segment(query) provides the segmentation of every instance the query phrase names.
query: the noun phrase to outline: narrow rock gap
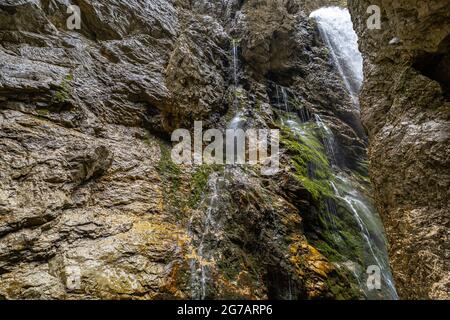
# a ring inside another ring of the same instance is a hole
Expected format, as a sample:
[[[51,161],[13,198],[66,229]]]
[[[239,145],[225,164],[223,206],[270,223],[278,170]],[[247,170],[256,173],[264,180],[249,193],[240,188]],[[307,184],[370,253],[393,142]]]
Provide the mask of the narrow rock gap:
[[[418,56],[415,60],[412,67],[425,76],[439,83],[442,89],[444,96],[447,101],[450,101],[450,36],[448,36],[440,43],[438,52],[431,53],[427,52],[424,52]]]

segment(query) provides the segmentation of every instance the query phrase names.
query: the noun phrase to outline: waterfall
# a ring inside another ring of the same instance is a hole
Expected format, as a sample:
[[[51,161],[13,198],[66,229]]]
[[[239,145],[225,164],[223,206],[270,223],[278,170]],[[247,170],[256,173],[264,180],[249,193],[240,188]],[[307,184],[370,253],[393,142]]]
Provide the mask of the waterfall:
[[[237,89],[239,80],[238,79],[238,48],[237,41],[233,39],[232,42],[232,48],[233,66],[233,75],[235,91]]]
[[[202,219],[199,227],[201,234],[196,237],[194,225],[194,217],[191,217],[188,228],[191,238],[196,240],[195,251],[190,260],[192,295],[196,299],[205,299],[207,298],[210,275],[210,266],[214,264],[213,251],[210,249],[211,245],[218,241],[220,230],[220,223],[218,217],[220,210],[220,200],[221,186],[224,182],[222,177],[218,174],[214,172],[209,179],[206,192],[199,206],[201,208],[205,207],[206,211]]]
[[[286,90],[283,86],[282,88],[282,92],[283,104],[284,104],[285,110],[289,118],[289,111],[288,98]]]
[[[238,48],[238,41],[233,39],[232,42],[232,61],[233,71],[232,69],[233,77],[233,81],[234,86],[233,90],[234,96],[234,111],[235,113],[231,121],[228,126],[228,129],[235,129],[233,130],[241,129],[244,125],[246,121],[243,112],[240,107],[241,107],[238,100],[238,95],[242,89],[238,88],[239,84],[238,67],[239,69]]]
[[[330,182],[337,198],[341,200],[353,215],[358,225],[360,232],[365,243],[364,247],[366,251],[366,255],[364,263],[367,265],[376,265],[381,269],[382,284],[386,288],[383,293],[384,298],[398,299],[398,297],[393,280],[388,260],[388,255],[386,247],[386,242],[381,221],[369,199],[360,192],[357,189],[353,182],[342,174],[336,172],[335,177],[335,181]],[[367,290],[367,286],[362,286],[367,296],[371,297],[371,292]],[[359,279],[361,283],[365,279]]]
[[[236,130],[242,128],[245,123],[245,118],[239,113],[237,114],[236,114],[230,122],[229,126],[228,124],[228,129],[231,129]]]
[[[226,233],[225,227],[229,218],[226,212],[230,212],[230,205],[233,201],[232,195],[230,191],[236,183],[245,186],[250,184],[247,172],[239,166],[228,167],[222,172],[214,172],[209,175],[207,184],[202,194],[200,202],[197,208],[197,213],[192,216],[189,222],[188,230],[191,241],[192,254],[189,257],[189,263],[191,275],[191,294],[193,299],[201,300],[214,298],[215,281],[215,276],[217,272],[217,266],[216,262],[221,260],[220,244],[223,243]]]
[[[361,260],[357,263],[352,260],[352,264],[363,263],[359,267],[359,273],[349,267],[349,270],[355,277],[366,297],[372,299],[398,299],[388,261],[387,244],[382,223],[369,197],[362,190],[366,189],[347,173],[338,167],[335,161],[335,151],[337,147],[333,132],[317,113],[315,117],[315,126],[311,126],[311,123],[302,123],[292,118],[289,128],[296,136],[299,142],[318,153],[324,152],[329,158],[330,177],[326,182],[330,187],[334,195],[323,197],[324,209],[321,213],[327,221],[326,230],[331,233],[333,244],[341,255],[349,260],[338,263],[347,266],[352,259],[344,254],[348,249],[340,236],[342,232],[353,232],[359,235],[361,241],[360,245],[363,250]],[[381,292],[369,290],[366,284],[367,275],[365,274],[366,268],[374,264],[379,267],[381,271],[382,288]],[[343,229],[342,221],[355,221],[356,229]],[[313,163],[308,169],[310,178],[315,179],[315,167]],[[345,208],[345,216],[338,212],[337,207]]]
[[[277,106],[278,108],[281,104],[281,102],[279,90],[279,86],[277,85],[275,85],[276,90],[277,102]]]
[[[277,85],[275,85],[277,97],[277,107],[281,109],[283,107],[286,114],[286,119],[282,119],[282,123],[283,125],[287,125],[289,127],[295,127],[295,121],[292,120],[292,111],[290,107],[289,102],[288,89],[284,87]]]
[[[320,33],[329,50],[331,55],[348,91],[356,104],[358,105],[358,101],[357,97],[363,81],[363,60],[358,48],[358,38],[353,28],[350,13],[347,9],[336,7],[326,7],[317,10],[311,13],[310,17],[316,19]]]
[[[357,185],[355,181],[347,178],[345,173],[337,167],[335,153],[336,144],[333,133],[318,114],[315,118],[317,126],[321,132],[324,148],[330,160],[334,176],[330,184],[335,194],[336,200],[346,207],[359,227],[359,231],[364,242],[365,257],[363,262],[365,266],[376,265],[381,269],[383,285],[382,294],[373,294],[367,287],[362,275],[353,272],[367,297],[378,298],[398,299],[388,261],[387,244],[385,239],[383,226],[376,211],[367,196],[357,190],[362,186]],[[326,7],[315,11],[309,16],[316,20],[321,36],[327,46],[346,87],[356,106],[360,105],[357,97],[363,81],[363,66],[362,57],[358,49],[358,39],[353,27],[350,14],[347,9],[335,7]]]
[[[211,267],[215,265],[214,256],[215,249],[222,233],[221,212],[223,212],[222,204],[228,202],[224,198],[227,191],[227,185],[230,180],[244,181],[246,177],[246,173],[236,166],[226,168],[222,173],[216,172],[211,174],[208,179],[207,187],[202,196],[199,208],[206,208],[202,215],[199,228],[194,228],[194,217],[191,217],[188,228],[192,240],[191,244],[195,248],[190,261],[192,298],[204,300],[208,298],[209,288],[212,284],[211,273]],[[240,90],[238,87],[239,83],[238,72],[238,48],[236,40],[232,40],[233,80],[233,85],[235,113],[227,128],[236,130],[242,128],[246,122],[244,115],[237,102],[237,96]],[[200,231],[200,235],[196,235],[196,231]]]
[[[321,130],[322,138],[325,149],[330,161],[330,164],[333,166],[337,164],[335,152],[334,148],[335,142],[334,134],[333,133],[329,127],[324,123],[321,117],[317,114],[315,116],[316,123],[319,129]]]
[[[329,181],[332,187],[336,197],[352,214],[354,219],[357,223],[363,240],[365,241],[364,247],[367,251],[365,257],[364,263],[368,266],[373,264],[380,267],[383,283],[387,288],[384,293],[384,297],[398,299],[391,272],[388,260],[387,245],[384,235],[383,226],[377,213],[371,202],[367,197],[357,190],[357,186],[341,172],[337,166],[335,152],[335,140],[333,132],[317,113],[315,116],[316,124],[320,131],[324,148],[327,154],[334,172],[334,181]],[[364,280],[361,275],[357,275],[358,282],[362,284],[362,288],[368,298],[371,296],[371,292],[367,290]],[[328,202],[326,204],[327,211],[335,215],[336,210],[330,210],[330,206]]]

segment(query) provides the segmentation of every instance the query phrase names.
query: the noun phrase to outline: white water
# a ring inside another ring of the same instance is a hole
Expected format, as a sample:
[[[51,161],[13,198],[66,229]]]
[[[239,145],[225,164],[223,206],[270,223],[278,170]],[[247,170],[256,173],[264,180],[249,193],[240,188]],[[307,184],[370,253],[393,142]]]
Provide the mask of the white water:
[[[354,231],[359,233],[364,251],[362,259],[362,264],[360,272],[355,272],[355,270],[350,270],[354,275],[362,290],[365,294],[367,298],[380,299],[398,299],[389,265],[383,226],[376,211],[373,207],[370,200],[363,192],[358,189],[363,187],[347,177],[347,176],[337,165],[333,165],[331,159],[330,166],[333,172],[333,177],[328,181],[335,194],[335,201],[325,202],[326,209],[323,213],[330,224],[326,226],[331,231],[336,245],[339,249],[342,245],[345,245],[340,237],[340,232],[345,230],[341,230],[336,221],[338,213],[336,209],[336,205],[346,208],[348,213],[358,228]],[[299,142],[319,152],[325,151],[330,159],[333,158],[336,146],[335,139],[332,131],[322,119],[317,115],[315,115],[316,123],[316,129],[308,125],[307,123],[301,124],[294,119],[290,120],[289,126],[290,130],[298,135]],[[369,291],[366,282],[365,270],[372,265],[376,265],[380,267],[382,280],[382,290],[378,293]],[[317,143],[314,142],[320,137],[322,137],[323,150],[317,148]]]
[[[315,115],[315,122],[321,134],[323,145],[328,156],[335,175],[335,181],[329,181],[335,193],[336,199],[344,205],[352,215],[358,226],[362,238],[365,243],[366,256],[363,263],[367,265],[363,269],[372,264],[378,265],[382,272],[383,285],[382,298],[398,299],[389,265],[383,227],[377,213],[366,196],[357,190],[353,182],[340,173],[336,161],[336,145],[334,135],[331,130],[319,115]],[[311,15],[317,22],[320,33],[330,51],[331,55],[347,89],[354,102],[355,106],[359,106],[357,97],[363,81],[363,66],[362,57],[358,49],[358,39],[353,27],[350,14],[347,9],[335,7],[327,7],[314,11]],[[354,273],[367,297],[375,297],[367,289],[363,276]],[[327,215],[335,214],[327,204]],[[307,133],[296,129],[304,138]]]
[[[191,260],[191,268],[193,292],[193,297],[200,299],[208,298],[208,289],[211,285],[211,269],[214,264],[214,246],[221,234],[220,217],[220,203],[226,190],[225,173],[222,178],[217,174],[213,174],[209,179],[207,191],[204,195],[201,206],[206,208],[201,219],[200,235],[196,239],[196,258]],[[330,49],[334,60],[349,92],[357,104],[356,96],[362,83],[362,61],[357,46],[357,40],[351,25],[351,21],[347,10],[336,8],[328,8],[316,11],[313,15],[318,20],[321,33]],[[378,228],[373,226],[376,216],[375,211],[367,206],[363,195],[356,195],[356,191],[346,191],[350,184],[340,181],[337,186],[332,182],[337,198],[346,205],[356,221],[367,247],[370,263],[379,265],[383,272],[383,279],[388,287],[389,297],[397,298],[386,256],[384,247],[380,248],[376,246],[368,226],[370,224],[370,230],[376,230],[382,234],[382,227]],[[306,133],[303,128],[296,120],[291,118],[286,88],[276,86],[278,105],[284,107],[287,114],[287,125],[301,136],[306,138]],[[324,141],[324,146],[331,159],[331,164],[335,165],[335,143],[333,133],[320,117],[316,116],[317,127],[321,130]],[[238,71],[238,48],[235,40],[232,47],[234,91],[236,96],[239,84]],[[235,116],[227,128],[234,129],[240,128],[245,123],[245,119],[236,107]],[[327,211],[332,227],[336,228],[334,209],[330,207]],[[329,30],[333,23],[338,23],[342,31]],[[242,171],[238,175],[234,175],[233,180],[245,177]],[[365,282],[360,276],[357,279],[364,288]],[[192,226],[190,225],[191,235],[195,237]],[[291,287],[289,283],[289,290],[291,298]],[[355,39],[352,39],[352,31]],[[350,48],[345,47],[348,43]],[[228,168],[225,172],[229,172]]]
[[[236,130],[238,129],[242,129],[246,121],[246,120],[242,115],[241,113],[237,113],[230,122],[228,126],[228,129],[232,129]]]
[[[335,174],[336,182],[330,182],[337,198],[342,200],[353,215],[354,219],[358,225],[362,236],[365,242],[365,247],[369,256],[363,261],[367,264],[376,264],[381,270],[381,276],[385,286],[385,297],[392,299],[398,299],[389,264],[385,238],[382,224],[374,208],[369,203],[365,196],[358,191],[356,189],[352,182],[343,175]],[[363,284],[363,290],[369,295],[371,294]]]
[[[315,117],[317,127],[320,129],[323,137],[323,144],[326,152],[330,160],[330,163],[335,172],[335,181],[329,181],[337,198],[341,200],[352,214],[354,219],[357,223],[362,237],[364,241],[368,256],[364,262],[368,265],[375,264],[379,266],[382,272],[382,277],[387,288],[384,290],[386,298],[399,299],[393,282],[389,264],[383,227],[381,222],[377,213],[370,203],[366,196],[359,192],[353,182],[340,173],[336,163],[335,150],[335,140],[333,132],[321,118],[317,113]],[[360,274],[357,279],[368,296],[370,295],[365,286]],[[328,206],[327,209],[332,212]]]
[[[288,98],[286,90],[283,86],[281,89],[282,93],[283,105],[284,103],[285,110],[288,115],[289,118],[289,109]]]
[[[238,43],[236,40],[232,40],[232,57],[233,65],[232,63],[233,68],[232,73],[233,73],[234,87],[233,89],[234,93],[234,111],[235,113],[232,119],[228,125],[228,129],[232,129],[236,130],[238,129],[242,129],[246,122],[242,108],[238,100],[237,96],[240,90],[239,85],[239,79],[238,70],[239,66],[238,51]]]
[[[220,258],[220,243],[223,242],[225,233],[223,228],[226,224],[228,206],[232,200],[230,192],[231,186],[236,183],[246,186],[250,184],[247,173],[238,166],[232,167],[228,167],[222,172],[214,172],[209,176],[207,186],[203,192],[201,200],[197,208],[199,215],[193,215],[190,220],[188,229],[193,251],[189,262],[191,274],[191,282],[192,298],[200,300],[215,298],[211,295],[214,291],[214,281],[217,268],[216,263]]]
[[[336,158],[336,154],[334,149],[335,141],[334,135],[332,131],[324,122],[321,117],[317,114],[315,116],[316,123],[318,127],[321,131],[323,138],[323,142],[325,149],[325,150],[328,155],[330,162],[331,165],[333,166],[337,164]]]
[[[234,84],[235,90],[237,89],[239,80],[238,79],[238,49],[237,42],[236,40],[232,40],[232,47],[233,65],[233,70]]]
[[[349,10],[337,7],[325,7],[317,10],[311,13],[310,17],[316,20],[322,37],[330,51],[333,60],[341,75],[345,85],[354,100],[355,104],[358,104],[357,96],[363,81],[363,60],[358,48],[358,38],[353,27]]]
[[[278,109],[283,107],[286,114],[286,119],[281,119],[283,125],[286,125],[292,129],[297,127],[296,122],[292,119],[292,115],[291,113],[292,111],[289,105],[289,99],[288,95],[287,90],[286,88],[278,85],[276,85],[277,105]]]

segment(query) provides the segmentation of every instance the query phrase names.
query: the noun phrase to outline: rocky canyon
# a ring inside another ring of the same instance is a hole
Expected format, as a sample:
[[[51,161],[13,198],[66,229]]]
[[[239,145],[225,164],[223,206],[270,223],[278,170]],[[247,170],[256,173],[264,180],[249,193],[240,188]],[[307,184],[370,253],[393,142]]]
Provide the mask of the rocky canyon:
[[[449,145],[450,5],[448,0],[429,1],[237,0],[0,0],[0,299],[249,299],[253,300],[360,299],[450,299],[449,246]],[[194,134],[194,121],[202,121],[204,130],[270,129],[279,132],[279,170],[270,175],[261,174],[261,165],[177,163],[173,158],[173,131],[182,128]],[[369,6],[379,7],[380,28],[368,28]],[[69,28],[69,19],[79,19],[79,27]],[[379,277],[371,288],[371,270]]]
[[[369,135],[370,144],[369,153],[371,175],[378,209],[383,219],[390,244],[390,258],[400,296],[409,299],[449,298],[450,287],[449,258],[449,169],[449,143],[450,125],[449,121],[450,47],[450,1],[348,1],[355,27],[360,37],[360,47],[365,57],[365,83],[361,93],[362,120]],[[381,9],[382,25],[380,30],[368,31],[363,15],[369,5],[378,5]]]

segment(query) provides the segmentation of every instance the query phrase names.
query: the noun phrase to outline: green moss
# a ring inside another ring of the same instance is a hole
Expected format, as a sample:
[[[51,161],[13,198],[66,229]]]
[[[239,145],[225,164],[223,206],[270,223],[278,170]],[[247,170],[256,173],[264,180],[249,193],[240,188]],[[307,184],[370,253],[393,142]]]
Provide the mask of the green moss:
[[[314,201],[312,213],[309,217],[309,224],[313,226],[312,229],[317,230],[309,240],[312,245],[316,248],[331,262],[340,263],[351,261],[362,265],[366,256],[365,242],[360,232],[359,227],[353,216],[343,201],[335,195],[330,182],[334,181],[338,188],[345,188],[339,182],[332,170],[324,148],[320,140],[320,133],[314,123],[304,123],[289,128],[282,126],[281,142],[290,157],[295,177],[299,182],[310,194]],[[344,267],[336,270],[327,280],[328,287],[336,299],[357,299],[363,296],[359,289],[358,280]],[[362,172],[358,171],[352,176],[364,186],[367,181]]]
[[[157,167],[157,170],[163,180],[164,196],[164,201],[167,206],[177,214],[187,207],[194,208],[199,204],[203,193],[207,185],[210,174],[218,170],[219,166],[211,165],[201,165],[194,170],[189,180],[188,188],[184,189],[181,188],[183,184],[183,172],[181,168],[172,161],[170,147],[160,141],[161,157]],[[150,136],[143,139],[145,143],[151,144]]]
[[[205,165],[205,164],[198,167],[192,175],[190,183],[191,185],[191,195],[188,203],[189,207],[194,208],[197,206],[206,187],[208,182],[209,177],[213,172],[218,170],[218,166],[210,165]]]
[[[349,230],[340,230],[339,234],[343,240],[346,244],[345,248],[348,248],[349,253],[351,253],[357,257],[360,262],[362,262],[361,257],[363,253],[364,248],[363,247],[362,240],[359,234],[355,233],[353,233]]]
[[[331,261],[336,262],[342,262],[350,260],[362,263],[364,259],[364,240],[354,219],[351,213],[345,210],[344,207],[338,206],[336,212],[329,212],[325,205],[321,205],[320,212],[316,217],[317,219],[315,223],[320,230],[319,240],[312,240],[314,246]],[[334,221],[330,224],[329,217],[331,215]]]
[[[301,136],[295,135],[286,128],[282,129],[281,143],[288,151],[291,156],[292,165],[295,169],[295,176],[299,182],[303,185],[305,189],[309,191],[314,200],[319,200],[324,196],[332,196],[332,191],[329,182],[332,176],[329,163],[323,147],[317,139],[311,134],[305,134]]]
[[[338,268],[327,278],[326,283],[329,289],[332,293],[335,299],[340,300],[346,300],[359,299],[363,297],[359,288],[358,280],[345,268]],[[329,261],[334,263],[339,262],[347,261],[348,257],[344,256],[337,250],[329,245],[330,242],[323,241],[313,242],[314,247],[322,253]],[[352,250],[350,247],[348,250]]]
[[[235,97],[241,100],[245,99],[246,97],[245,92],[242,90],[235,90],[234,95],[235,93]]]
[[[259,114],[260,113],[262,112],[262,103],[264,103],[260,100],[258,98],[255,103],[255,107]]]
[[[157,169],[161,176],[165,178],[171,182],[171,188],[173,192],[177,191],[181,184],[181,180],[180,176],[181,174],[181,170],[179,166],[172,161],[170,149],[166,144],[160,143],[161,157]]]
[[[47,116],[50,112],[49,110],[44,108],[39,108],[41,109],[37,109],[36,111],[39,116]]]
[[[73,81],[74,79],[74,78],[73,74],[70,73],[64,78],[68,81]]]
[[[346,272],[342,271],[337,271],[337,276],[333,277],[329,277],[326,281],[327,286],[334,296],[335,300],[355,300],[359,299],[363,296],[358,288],[358,285],[354,278]]]
[[[66,102],[70,97],[66,91],[60,90],[56,92],[53,98],[53,102],[58,104]]]
[[[171,211],[179,218],[181,217],[181,212],[183,212],[179,209],[184,207],[183,202],[180,196],[179,190],[181,186],[182,182],[181,175],[182,171],[180,167],[172,161],[171,154],[169,146],[161,142],[160,143],[160,147],[161,155],[160,160],[156,169],[160,175],[162,181],[163,193],[163,197],[164,203],[166,210]],[[150,143],[150,138],[148,138],[148,143]]]
[[[237,102],[237,107],[240,108],[244,106],[248,105],[249,101],[245,90],[241,89],[238,89],[234,91],[234,102]],[[235,114],[235,110],[233,110],[233,114]]]
[[[231,41],[234,45],[239,45],[241,41],[241,39],[239,38],[232,38]]]

